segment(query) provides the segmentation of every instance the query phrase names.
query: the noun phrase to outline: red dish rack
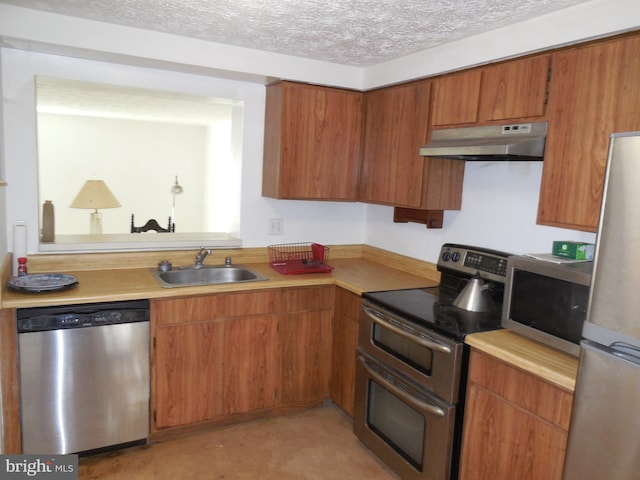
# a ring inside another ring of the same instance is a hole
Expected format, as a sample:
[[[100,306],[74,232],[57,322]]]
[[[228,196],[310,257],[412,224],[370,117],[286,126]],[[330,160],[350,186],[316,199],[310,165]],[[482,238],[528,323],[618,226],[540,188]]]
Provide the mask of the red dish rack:
[[[333,271],[333,267],[325,263],[328,259],[329,251],[328,247],[315,243],[288,243],[268,246],[269,261],[272,268],[280,273],[287,274],[320,273],[325,273]]]

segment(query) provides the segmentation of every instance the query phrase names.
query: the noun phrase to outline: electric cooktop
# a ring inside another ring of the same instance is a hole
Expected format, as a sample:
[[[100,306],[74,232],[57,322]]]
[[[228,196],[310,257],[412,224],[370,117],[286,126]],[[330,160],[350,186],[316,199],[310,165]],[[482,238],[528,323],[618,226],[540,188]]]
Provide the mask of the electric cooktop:
[[[445,293],[443,296],[441,287],[430,287],[422,289],[412,289],[363,293],[363,297],[377,306],[417,324],[440,332],[454,338],[462,340],[467,334],[501,328],[501,308],[496,307],[495,311],[487,312],[474,312],[463,310],[451,304],[456,297],[453,293]]]
[[[364,293],[363,298],[388,311],[423,326],[440,332],[457,339],[463,339],[467,334],[497,329],[501,328],[501,314],[508,253],[476,247],[456,244],[444,244],[441,249],[437,267],[441,274],[440,286]],[[488,312],[476,312],[464,310],[452,304],[472,276],[479,272],[490,284],[489,292],[495,305],[495,309]]]

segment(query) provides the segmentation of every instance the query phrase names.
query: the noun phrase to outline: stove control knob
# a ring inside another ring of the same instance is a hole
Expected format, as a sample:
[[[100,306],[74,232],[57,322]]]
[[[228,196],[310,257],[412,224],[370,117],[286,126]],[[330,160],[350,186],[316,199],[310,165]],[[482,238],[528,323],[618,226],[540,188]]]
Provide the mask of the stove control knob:
[[[453,252],[451,256],[452,261],[454,262],[458,262],[460,259],[460,253],[458,252]]]
[[[442,260],[446,262],[447,261],[450,259],[450,253],[447,251],[442,254]]]

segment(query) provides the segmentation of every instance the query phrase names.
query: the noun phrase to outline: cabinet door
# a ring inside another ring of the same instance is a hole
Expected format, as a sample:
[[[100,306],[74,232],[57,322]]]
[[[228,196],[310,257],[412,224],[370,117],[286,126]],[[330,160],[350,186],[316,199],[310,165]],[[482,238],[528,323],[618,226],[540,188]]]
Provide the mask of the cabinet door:
[[[430,82],[424,81],[380,89],[365,94],[365,118],[364,147],[361,171],[360,194],[362,200],[367,202],[419,208],[421,206],[424,166],[425,159],[419,156],[419,147],[427,143],[430,91]]]
[[[560,480],[563,467],[572,402],[572,395],[532,374],[522,371],[487,354],[472,349],[470,361],[464,421],[460,474],[461,480],[509,480],[513,479],[532,480]]]
[[[470,385],[467,395],[465,418],[469,419],[465,425],[460,472],[460,480],[561,480],[567,437],[567,432],[554,427],[531,414],[505,401],[492,393],[474,385]]]
[[[176,426],[215,418],[221,414],[222,360],[222,323],[216,322],[158,327],[155,332],[155,358],[154,367],[155,389],[155,422],[157,428]]]
[[[358,92],[289,82],[281,82],[267,87],[263,176],[262,194],[269,197],[291,199],[345,200],[356,200],[361,133],[362,103],[362,94]]]
[[[477,122],[482,70],[478,69],[437,77],[433,83],[433,97],[432,126],[438,126],[471,123]]]
[[[541,55],[532,57],[501,63],[484,68],[482,72],[482,81],[479,110],[479,120],[502,120],[542,116],[545,112],[545,107],[550,57],[549,55]]]
[[[155,428],[171,427],[221,418],[226,415],[274,407],[276,402],[275,394],[278,377],[278,301],[280,292],[275,289],[261,291],[154,300],[152,304],[152,329],[155,338],[152,359],[153,384],[152,389],[152,402],[156,413]]]
[[[331,371],[332,311],[316,311],[303,313],[289,314],[281,321],[280,330],[281,341],[282,369],[280,400],[283,406],[292,405],[299,403],[317,403],[329,397],[329,382]]]
[[[353,418],[354,405],[355,365],[358,332],[358,322],[360,302],[360,296],[341,288],[336,288],[336,295],[333,331],[332,362],[330,389],[332,401]]]
[[[616,131],[640,130],[640,94],[637,87],[640,83],[640,61],[637,53],[640,49],[640,36],[633,36],[589,45],[555,53],[553,57],[553,69],[548,108],[549,123],[538,211],[538,223],[587,231],[597,231],[603,189],[610,134]]]
[[[225,321],[224,330],[224,350],[223,363],[224,367],[223,382],[223,414],[232,414],[268,408],[276,406],[276,387],[278,379],[277,330],[278,319],[276,315],[229,319]]]

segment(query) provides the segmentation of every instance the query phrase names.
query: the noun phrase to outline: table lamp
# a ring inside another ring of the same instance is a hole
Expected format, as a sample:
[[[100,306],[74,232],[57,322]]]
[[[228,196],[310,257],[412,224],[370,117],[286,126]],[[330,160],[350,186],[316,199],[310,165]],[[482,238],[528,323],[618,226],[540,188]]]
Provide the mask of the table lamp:
[[[91,209],[95,210],[91,213],[90,222],[90,234],[102,234],[102,227],[101,214],[97,209],[114,208],[122,206],[102,180],[87,180],[71,204],[71,208]]]

